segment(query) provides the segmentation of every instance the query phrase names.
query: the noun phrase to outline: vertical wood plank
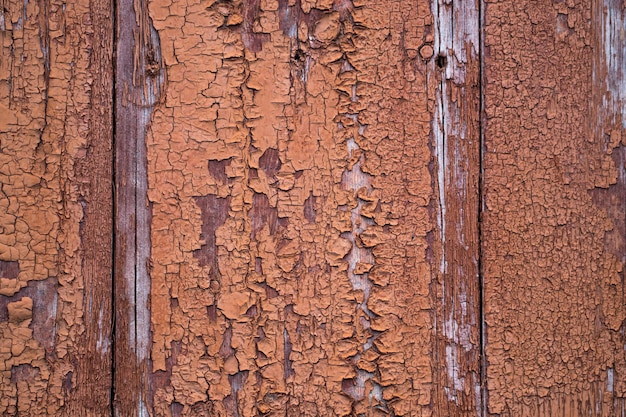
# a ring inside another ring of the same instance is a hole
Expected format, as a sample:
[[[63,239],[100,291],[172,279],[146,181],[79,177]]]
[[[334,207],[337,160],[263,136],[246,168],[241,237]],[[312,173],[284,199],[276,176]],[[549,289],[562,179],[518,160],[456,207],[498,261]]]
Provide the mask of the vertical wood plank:
[[[485,105],[486,117],[484,173],[485,183],[484,239],[483,243],[487,344],[488,412],[494,416],[625,416],[625,392],[624,320],[626,316],[624,293],[624,149],[625,61],[624,38],[626,31],[624,3],[611,0],[552,2],[502,2],[487,0],[485,12]]]
[[[154,407],[155,415],[215,415],[234,416],[273,415],[478,415],[481,406],[479,377],[480,313],[477,256],[479,141],[478,3],[458,4],[391,1],[334,1],[330,0],[209,2],[179,5],[153,0],[148,9],[160,38],[167,81],[161,102],[155,107],[147,136],[149,196],[152,207],[151,355],[155,372]],[[439,65],[439,51],[448,59]]]
[[[482,340],[481,336],[482,314],[479,268],[479,231],[480,118],[480,21],[478,1],[451,2],[441,0],[432,2],[435,21],[434,64],[429,76],[437,83],[433,119],[433,143],[436,160],[436,184],[437,238],[434,244],[435,256],[432,266],[437,277],[436,334],[436,349],[435,353],[437,390],[434,404],[435,416],[482,416],[481,359]]]
[[[79,194],[78,200],[82,208],[83,216],[79,225],[79,233],[81,240],[81,259],[77,262],[84,286],[83,293],[85,331],[78,339],[76,345],[68,347],[73,353],[78,366],[72,383],[76,392],[75,396],[65,404],[66,415],[71,416],[90,414],[111,415],[112,370],[113,352],[112,348],[113,310],[112,288],[113,284],[113,88],[114,81],[113,50],[113,1],[92,0],[82,15],[77,13],[74,19],[88,25],[81,37],[91,41],[91,49],[86,70],[91,78],[89,107],[85,114],[89,121],[85,132],[86,140],[85,149],[75,163],[76,186]],[[77,79],[72,88],[78,95],[85,86]],[[57,9],[67,7],[59,2]]]
[[[151,214],[147,199],[146,146],[145,140],[153,107],[158,100],[161,81],[158,39],[151,28],[146,1],[118,0],[116,21],[117,39],[116,47],[115,152],[115,283],[114,293],[116,320],[115,329],[115,365],[114,384],[115,388],[114,411],[115,416],[147,416],[150,405],[147,400],[151,367],[149,359],[150,331],[149,293],[150,289],[149,263],[150,245],[149,227]]]
[[[0,205],[0,391],[0,415],[110,415],[112,306],[111,301],[112,225],[112,94],[113,72],[112,59],[113,35],[111,2],[38,0],[29,2],[4,1],[0,10]]]

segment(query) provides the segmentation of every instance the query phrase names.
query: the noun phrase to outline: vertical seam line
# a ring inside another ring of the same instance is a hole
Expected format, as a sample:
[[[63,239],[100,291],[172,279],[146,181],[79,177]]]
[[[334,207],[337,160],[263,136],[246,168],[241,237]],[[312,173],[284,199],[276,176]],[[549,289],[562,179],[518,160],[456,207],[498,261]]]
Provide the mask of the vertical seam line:
[[[117,247],[116,242],[117,214],[117,177],[116,172],[117,166],[116,162],[117,154],[116,146],[117,124],[117,52],[118,33],[117,28],[118,20],[117,16],[118,10],[117,0],[110,0],[112,15],[112,70],[113,74],[112,87],[112,127],[111,150],[112,159],[111,163],[112,173],[112,211],[111,215],[112,219],[111,234],[112,239],[111,290],[111,321],[112,325],[111,334],[111,370],[110,407],[110,415],[113,417],[115,413],[115,385],[116,377],[115,373],[116,333],[116,278],[117,260],[116,253]]]
[[[479,295],[480,325],[480,370],[481,402],[482,416],[487,417],[487,407],[488,395],[486,382],[487,365],[485,348],[486,344],[485,301],[484,286],[483,240],[483,221],[485,198],[484,191],[484,165],[485,131],[484,92],[484,15],[485,9],[484,4],[484,0],[478,0],[478,18],[479,54],[479,149],[478,212],[478,273]]]

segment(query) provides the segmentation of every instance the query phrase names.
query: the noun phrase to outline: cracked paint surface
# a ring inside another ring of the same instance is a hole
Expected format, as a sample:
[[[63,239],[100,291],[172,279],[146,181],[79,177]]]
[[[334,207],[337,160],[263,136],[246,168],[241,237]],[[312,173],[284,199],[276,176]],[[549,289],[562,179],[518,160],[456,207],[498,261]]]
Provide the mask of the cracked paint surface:
[[[111,374],[112,124],[112,7],[108,2],[4,1],[0,13],[0,395],[0,415],[238,416],[275,415],[444,416],[624,416],[625,412],[624,304],[626,135],[623,127],[625,10],[619,0],[520,2],[486,1],[483,42],[484,159],[480,161],[479,10],[477,2],[421,2],[346,0],[119,0],[118,26],[116,104],[116,301],[115,382]],[[484,174],[482,233],[478,230],[480,168]],[[484,296],[480,307],[479,241],[481,237]],[[484,313],[486,334],[479,334]]]
[[[435,65],[422,47],[432,48],[432,17],[429,4],[340,0],[294,1],[180,1],[150,0],[147,8],[159,38],[167,80],[162,101],[155,109],[147,138],[149,198],[152,209],[151,296],[153,381],[158,381],[153,398],[155,415],[175,416],[207,414],[229,416],[277,415],[431,415],[433,383],[433,309],[432,273],[427,257],[427,235],[434,229],[430,205],[434,181],[429,170],[432,104],[435,86],[425,75]]]
[[[623,119],[623,79],[624,11],[622,2],[608,1],[583,2],[574,0],[559,2],[507,2],[487,1],[485,12],[485,190],[483,261],[484,266],[488,413],[495,416],[623,416],[625,412],[625,388],[624,321],[626,314],[624,295],[624,198]]]
[[[0,13],[0,187],[0,415],[75,415],[89,411],[97,414],[106,413],[109,407],[110,379],[110,275],[111,263],[110,244],[111,174],[110,170],[111,110],[111,53],[112,25],[106,21],[111,11],[110,5],[80,1],[69,4],[59,1],[2,1]]]

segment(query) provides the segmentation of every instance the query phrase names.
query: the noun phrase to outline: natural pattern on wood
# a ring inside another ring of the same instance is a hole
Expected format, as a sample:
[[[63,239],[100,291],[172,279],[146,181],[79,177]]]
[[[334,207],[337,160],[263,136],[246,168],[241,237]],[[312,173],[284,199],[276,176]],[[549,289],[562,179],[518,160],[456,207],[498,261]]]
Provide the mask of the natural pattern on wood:
[[[149,303],[150,281],[150,226],[151,212],[147,197],[147,176],[146,133],[149,128],[152,111],[159,99],[162,79],[158,38],[152,28],[147,13],[147,5],[145,0],[117,0],[117,12],[115,130],[115,287],[115,343],[114,376],[115,395],[112,412],[116,416],[147,416],[151,406],[149,398],[151,365],[149,348],[151,339]]]
[[[436,159],[436,201],[432,201],[436,212],[437,229],[431,243],[435,256],[431,262],[437,279],[436,317],[435,326],[437,334],[435,356],[437,385],[436,396],[433,402],[434,414],[440,416],[478,416],[482,414],[481,360],[481,307],[479,271],[479,230],[480,120],[480,21],[478,1],[451,2],[441,0],[433,2],[434,30],[434,53],[429,74],[431,82],[437,82],[433,116],[433,146]]]

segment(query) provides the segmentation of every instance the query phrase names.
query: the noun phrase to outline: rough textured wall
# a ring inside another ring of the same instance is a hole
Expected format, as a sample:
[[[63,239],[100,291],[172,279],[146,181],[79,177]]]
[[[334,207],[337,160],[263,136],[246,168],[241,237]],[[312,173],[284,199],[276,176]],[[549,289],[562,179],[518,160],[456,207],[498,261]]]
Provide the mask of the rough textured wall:
[[[563,2],[487,1],[485,12],[485,129],[483,250],[488,405],[490,416],[624,416],[626,369],[624,350],[624,208],[624,87],[624,4],[620,1],[571,1]]]
[[[41,0],[23,2],[3,1],[0,18],[0,415],[230,416],[285,415],[322,416],[625,416],[624,275],[626,223],[624,81],[626,25],[624,5],[620,0],[421,2],[358,0],[118,0],[116,4],[115,86],[113,82],[113,6],[105,2]]]
[[[0,236],[0,414],[5,416],[76,415],[105,415],[110,408],[111,371],[111,234],[112,212],[111,191],[112,37],[111,4],[97,1],[5,1],[0,2]]]

